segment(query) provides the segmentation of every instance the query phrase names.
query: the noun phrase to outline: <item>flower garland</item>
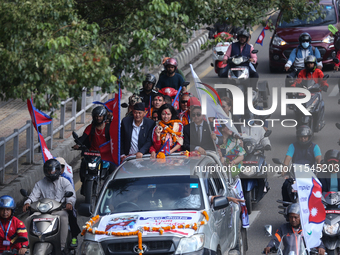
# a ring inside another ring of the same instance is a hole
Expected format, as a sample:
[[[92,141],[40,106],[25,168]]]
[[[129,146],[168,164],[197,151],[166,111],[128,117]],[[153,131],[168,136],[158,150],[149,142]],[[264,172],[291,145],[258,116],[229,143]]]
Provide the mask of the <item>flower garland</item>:
[[[201,225],[205,225],[209,221],[209,217],[207,212],[206,211],[202,211],[202,215],[206,218],[201,221],[197,223],[192,224],[180,225],[176,227],[175,225],[166,226],[162,227],[141,227],[137,230],[132,232],[120,232],[100,231],[96,229],[98,228],[92,228],[93,225],[98,222],[98,221],[100,217],[99,214],[92,218],[87,222],[85,224],[81,233],[81,236],[84,236],[86,232],[93,233],[91,234],[114,236],[128,236],[137,235],[138,239],[138,243],[139,255],[142,255],[143,251],[142,244],[142,235],[143,231],[147,231],[150,232],[154,231],[156,232],[158,231],[162,236],[164,232],[165,229],[167,231],[177,229],[175,228],[182,229],[187,229],[191,228],[196,231],[198,230],[198,229]]]
[[[176,143],[177,139],[177,136],[181,136],[183,134],[180,132],[176,132],[172,130],[169,126],[173,127],[173,124],[176,123],[181,123],[181,121],[179,120],[170,120],[170,121],[166,123],[163,120],[159,122],[159,124],[163,129],[163,131],[160,136],[161,138],[161,142],[162,146],[165,142],[165,140],[167,133],[170,133],[172,135],[173,143]]]

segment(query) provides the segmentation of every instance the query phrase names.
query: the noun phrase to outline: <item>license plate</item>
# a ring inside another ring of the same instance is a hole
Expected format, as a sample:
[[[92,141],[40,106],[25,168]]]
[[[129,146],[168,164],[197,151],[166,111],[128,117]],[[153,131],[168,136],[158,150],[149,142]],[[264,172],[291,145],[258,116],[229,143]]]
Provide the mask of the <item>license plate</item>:
[[[100,156],[102,155],[100,153],[88,152],[84,152],[84,155],[93,156],[101,157]]]
[[[240,70],[241,71],[246,69],[244,68],[231,68],[232,71],[236,70]]]
[[[326,215],[327,213],[330,214],[332,213],[333,214],[340,214],[340,210],[326,210]]]
[[[33,222],[48,221],[52,221],[55,219],[51,218],[35,218],[37,219],[33,219]]]

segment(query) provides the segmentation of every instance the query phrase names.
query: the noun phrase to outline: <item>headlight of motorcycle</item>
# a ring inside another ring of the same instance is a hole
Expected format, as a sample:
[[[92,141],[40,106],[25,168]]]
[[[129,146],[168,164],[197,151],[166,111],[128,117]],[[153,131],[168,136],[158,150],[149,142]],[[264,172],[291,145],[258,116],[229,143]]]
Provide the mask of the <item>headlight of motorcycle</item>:
[[[250,166],[243,166],[242,169],[242,175],[249,177],[257,173],[257,166],[253,165],[248,165]]]
[[[326,234],[330,235],[334,235],[338,233],[339,227],[339,223],[338,223],[331,225],[325,223],[324,226],[324,230]]]
[[[315,98],[313,102],[307,107],[307,111],[311,112],[314,108],[316,105],[318,101],[318,98]]]
[[[52,200],[51,202],[45,203],[39,203],[39,206],[38,204],[37,208],[41,213],[45,213],[49,211],[53,206]]]
[[[283,46],[287,44],[283,39],[276,35],[275,35],[273,39],[272,44],[276,46]]]
[[[323,39],[322,42],[326,43],[330,43],[328,44],[333,43],[334,43],[334,37],[333,37],[329,35]]]
[[[243,57],[234,57],[232,60],[232,62],[236,65],[240,65],[243,61]]]
[[[80,254],[81,255],[105,255],[103,250],[100,244],[101,243],[89,241],[85,241],[85,243],[84,241],[81,247]]]
[[[96,168],[96,164],[98,163],[88,163],[88,166],[89,170],[95,170]]]
[[[183,237],[180,241],[176,251],[175,254],[180,254],[198,251],[199,250],[203,248],[204,242],[204,234],[196,234],[190,237],[184,238]]]
[[[245,72],[241,72],[243,73],[239,76],[239,79],[245,79],[249,78],[249,69],[245,68],[244,71]]]

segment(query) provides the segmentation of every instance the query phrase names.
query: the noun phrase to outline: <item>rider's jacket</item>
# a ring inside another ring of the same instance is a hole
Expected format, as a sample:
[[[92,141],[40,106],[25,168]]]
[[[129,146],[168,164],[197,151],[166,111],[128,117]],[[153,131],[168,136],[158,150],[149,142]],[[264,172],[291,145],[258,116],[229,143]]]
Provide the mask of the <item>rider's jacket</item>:
[[[18,243],[14,245],[12,245],[16,240],[19,236],[28,237],[26,228],[23,222],[14,216],[12,218],[8,219],[0,219],[2,225],[0,228],[0,253],[1,253],[6,250],[15,249],[19,250],[24,245],[28,246],[28,242],[20,243]],[[4,245],[4,240],[10,241],[11,245]],[[7,238],[5,238],[5,233],[8,229]]]
[[[316,163],[315,158],[314,151],[314,147],[317,145],[313,143],[311,143],[308,147],[302,146],[297,142],[295,142],[294,144],[293,142],[294,148],[294,153],[292,158],[292,162],[296,164],[308,164],[311,166],[315,164]]]
[[[313,48],[311,45],[306,49],[305,49],[301,46],[299,46],[293,50],[290,54],[289,58],[285,66],[286,67],[291,67],[294,62],[294,66],[299,69],[303,69],[304,67],[304,60],[307,56],[312,55],[316,57],[317,58],[321,58],[321,55],[317,47]],[[316,64],[321,67],[322,67],[322,61],[321,61]]]
[[[245,45],[242,51],[242,53],[240,48],[241,46],[239,42],[234,42],[236,43],[232,43],[232,47],[230,56],[241,55],[246,57],[250,57],[251,50],[251,46],[247,43]]]
[[[312,72],[307,72],[307,70],[305,69],[301,70],[299,73],[297,80],[292,85],[292,87],[296,87],[297,84],[301,84],[302,80],[311,79],[312,79],[316,82],[314,83],[322,83],[319,85],[329,87],[329,86],[325,79],[324,81],[322,78],[324,77],[324,73],[318,68],[317,68]]]

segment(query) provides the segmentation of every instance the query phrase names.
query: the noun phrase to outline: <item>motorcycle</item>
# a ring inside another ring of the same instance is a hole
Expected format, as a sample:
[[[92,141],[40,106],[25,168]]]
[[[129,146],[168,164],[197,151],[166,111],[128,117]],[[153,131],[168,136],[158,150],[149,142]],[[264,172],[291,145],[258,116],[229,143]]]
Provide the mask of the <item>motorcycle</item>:
[[[281,238],[281,241],[277,250],[277,254],[280,255],[315,255],[319,254],[317,249],[313,248],[308,252],[307,248],[303,239],[302,235],[301,235],[294,233],[293,234],[289,234],[285,235]]]
[[[334,255],[337,248],[340,248],[340,233],[339,229],[340,219],[340,211],[339,207],[340,203],[340,192],[323,192],[322,201],[325,207],[326,211],[326,217],[323,229],[322,241],[326,248],[326,250],[330,255]]]
[[[302,104],[312,116],[307,116],[301,112],[299,108],[294,105],[294,110],[296,118],[295,118],[298,123],[297,128],[302,125],[306,125],[310,127],[313,133],[318,132],[325,126],[324,116],[324,112],[325,106],[322,96],[322,94],[320,90],[321,86],[312,79],[303,80],[301,84],[304,88],[308,89],[311,93],[311,97],[309,101]],[[304,98],[306,94],[302,93],[295,93],[294,98]],[[328,79],[329,75],[325,75],[323,79],[324,80]]]
[[[3,251],[1,254],[4,255],[14,255],[18,254],[18,250],[16,249],[11,249],[11,247],[15,244],[19,243],[23,243],[29,240],[27,238],[22,236],[18,236],[14,242],[12,245],[11,243],[10,250]],[[28,254],[28,252],[27,250],[25,254]]]
[[[54,215],[50,213],[57,211],[63,210],[66,205],[66,201],[62,202],[63,199],[73,196],[73,192],[65,192],[64,196],[61,201],[57,201],[52,199],[44,198],[32,203],[30,207],[30,213],[40,213],[38,214],[34,214],[32,218],[27,227],[30,251],[30,254],[39,255],[46,255],[48,254],[57,255],[61,254],[61,241],[60,243],[61,235],[60,230],[61,224],[61,220],[59,215]],[[71,234],[69,229],[65,249],[66,249],[75,255],[75,248],[73,248],[68,245],[71,241]],[[28,198],[28,194],[26,190],[22,189],[21,188],[20,193],[26,198]]]
[[[72,134],[76,144],[80,145],[80,150],[82,150],[81,157],[82,155],[82,160],[81,167],[80,171],[84,171],[84,177],[83,186],[81,192],[85,197],[85,203],[92,205],[92,208],[94,208],[96,201],[98,195],[103,182],[109,173],[110,163],[105,161],[102,161],[100,153],[95,151],[89,151],[87,147],[81,143],[77,134],[73,130]]]
[[[258,203],[264,196],[268,192],[267,171],[263,171],[267,164],[264,153],[265,149],[261,142],[265,137],[269,137],[272,131],[271,130],[267,130],[264,135],[264,137],[257,142],[255,139],[250,136],[243,137],[243,146],[246,152],[243,162],[243,166],[246,171],[241,171],[240,176],[242,183],[242,188],[244,193],[244,197],[246,201],[246,203],[248,214],[251,214],[252,210],[252,203]]]

